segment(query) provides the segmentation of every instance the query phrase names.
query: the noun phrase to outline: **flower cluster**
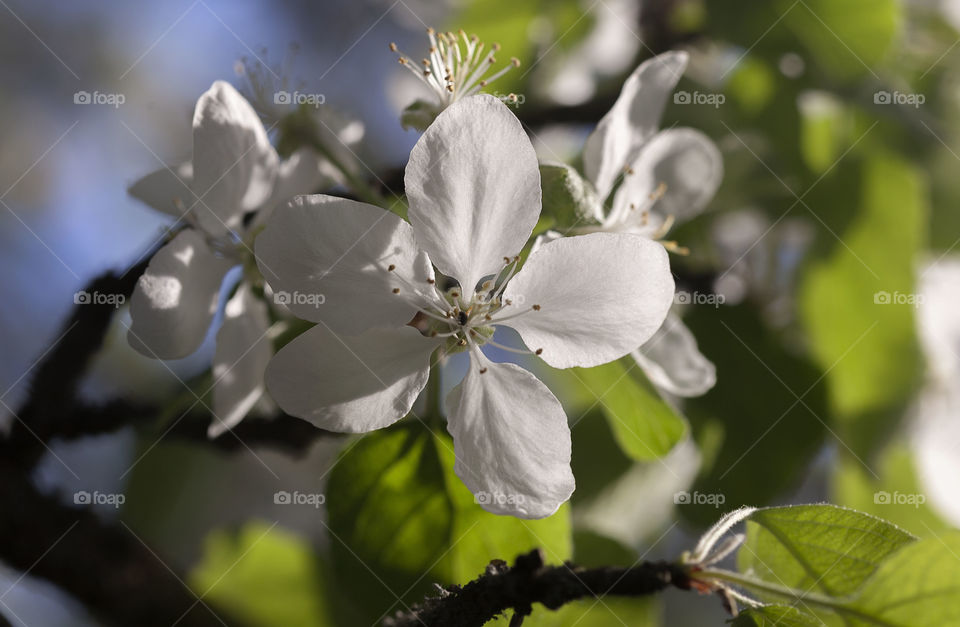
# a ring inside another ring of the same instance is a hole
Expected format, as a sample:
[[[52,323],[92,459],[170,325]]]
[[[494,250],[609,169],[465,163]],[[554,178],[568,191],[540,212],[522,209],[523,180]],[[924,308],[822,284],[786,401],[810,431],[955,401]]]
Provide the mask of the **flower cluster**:
[[[201,345],[216,313],[225,276],[232,267],[244,266],[245,274],[224,307],[224,321],[218,333],[213,364],[214,379],[211,436],[216,436],[240,422],[263,394],[263,371],[273,352],[267,333],[269,318],[266,304],[255,296],[260,279],[253,274],[253,238],[277,205],[297,194],[312,192],[329,184],[319,157],[307,147],[281,161],[253,107],[230,84],[218,80],[197,102],[193,122],[193,160],[171,167],[163,167],[132,184],[130,193],[154,209],[169,214],[186,225],[156,252],[134,291],[130,308],[132,323],[127,336],[132,347],[147,357],[176,360],[192,353]]]
[[[411,413],[434,368],[453,352],[469,354],[469,371],[446,399],[447,428],[453,438],[456,474],[475,495],[504,494],[514,498],[476,500],[489,511],[528,518],[551,516],[574,492],[570,432],[561,403],[537,376],[515,364],[494,362],[484,351],[490,346],[536,355],[552,368],[593,367],[633,354],[657,383],[680,394],[704,387],[703,361],[689,332],[670,311],[674,290],[667,246],[660,240],[672,217],[688,217],[704,206],[719,180],[719,155],[708,139],[690,130],[655,131],[665,97],[683,70],[684,55],[665,55],[642,65],[630,78],[616,104],[587,142],[583,163],[596,199],[594,224],[542,236],[529,246],[542,206],[540,163],[521,124],[500,98],[476,92],[508,68],[484,78],[494,59],[474,37],[430,31],[431,54],[415,72],[437,92],[438,100],[407,162],[404,181],[409,209],[406,220],[380,207],[332,195],[305,195],[325,185],[323,162],[306,149],[281,162],[253,108],[232,88],[219,81],[197,102],[193,162],[152,174],[133,185],[132,193],[152,206],[183,219],[186,225],[157,253],[139,283],[131,308],[130,344],[146,355],[164,359],[183,357],[198,348],[217,311],[223,277],[232,266],[243,266],[243,276],[226,304],[213,364],[214,436],[239,422],[266,389],[282,410],[330,431],[359,433],[387,427]],[[283,295],[283,310],[314,325],[274,353],[268,332],[271,312],[263,294]],[[524,352],[497,342],[499,328],[512,327],[529,349]]]
[[[723,170],[720,152],[709,138],[692,128],[676,128],[657,131],[667,99],[682,75],[688,61],[685,52],[669,52],[645,61],[627,79],[616,102],[587,139],[583,151],[584,181],[577,181],[585,191],[580,223],[570,225],[564,232],[550,231],[541,237],[541,242],[553,240],[567,234],[606,233],[628,233],[660,242],[670,251],[687,252],[681,246],[662,239],[674,224],[692,218],[703,210],[719,186]],[[652,339],[631,353],[639,365],[657,387],[679,396],[699,396],[714,386],[716,378],[714,366],[699,352],[695,339],[678,315],[671,313]]]

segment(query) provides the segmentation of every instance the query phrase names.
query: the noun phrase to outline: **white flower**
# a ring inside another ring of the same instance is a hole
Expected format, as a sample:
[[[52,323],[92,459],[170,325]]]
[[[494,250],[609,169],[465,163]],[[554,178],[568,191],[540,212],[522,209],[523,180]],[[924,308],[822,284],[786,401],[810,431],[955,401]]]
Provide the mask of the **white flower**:
[[[912,409],[913,417],[911,441],[919,477],[931,505],[950,524],[960,527],[960,491],[957,480],[960,469],[960,457],[957,453],[960,442],[960,301],[957,297],[957,291],[960,286],[960,258],[954,256],[941,259],[926,266],[919,278],[917,321],[920,343],[927,360],[927,380]]]
[[[578,234],[603,232],[636,234],[654,240],[661,240],[675,222],[687,220],[700,213],[712,197],[722,179],[722,157],[713,142],[701,132],[688,128],[675,128],[656,132],[666,101],[687,66],[687,55],[683,52],[669,52],[645,61],[628,77],[616,102],[587,139],[583,154],[584,173],[592,188],[586,196],[595,199],[586,216],[592,224],[572,227],[567,233]],[[656,335],[632,354],[654,385],[679,396],[698,396],[712,388],[716,380],[715,367],[699,351],[694,337],[677,314],[670,314]],[[561,237],[560,233],[548,232],[540,242]],[[682,250],[673,242],[662,242],[669,250]]]
[[[513,68],[521,66],[518,59],[511,58],[510,63],[493,73],[489,74],[496,62],[495,54],[500,50],[499,44],[493,44],[488,52],[484,52],[485,44],[475,35],[468,36],[465,31],[439,33],[428,27],[427,32],[430,42],[428,54],[418,65],[411,57],[400,52],[395,43],[390,44],[391,51],[398,54],[398,62],[408,69],[430,89],[435,99],[434,103],[418,100],[405,110],[401,120],[405,127],[411,126],[424,131],[437,115],[456,101],[476,94]],[[516,96],[511,94],[508,98],[516,103]]]
[[[133,293],[130,309],[132,322],[128,335],[130,345],[145,356],[160,359],[178,359],[193,353],[201,344],[217,310],[221,285],[228,270],[244,263],[252,270],[252,237],[275,205],[297,194],[314,191],[323,183],[319,160],[311,150],[300,150],[281,163],[259,118],[246,100],[229,84],[218,80],[197,102],[193,122],[194,151],[192,161],[153,172],[132,185],[129,193],[156,209],[189,223],[155,254]],[[259,399],[263,391],[262,374],[273,352],[266,334],[269,323],[266,304],[255,296],[247,273],[225,307],[224,322],[218,333],[213,364],[213,422],[209,430],[212,438],[237,424]]]
[[[255,242],[261,270],[274,289],[325,294],[324,307],[291,305],[294,314],[318,324],[285,346],[270,363],[265,377],[272,396],[285,411],[332,431],[365,432],[388,426],[408,414],[428,378],[431,354],[438,349],[470,351],[469,372],[447,399],[448,429],[454,438],[457,474],[488,511],[530,518],[550,516],[574,491],[569,427],[561,404],[536,377],[514,364],[490,362],[481,351],[499,325],[513,326],[528,347],[554,368],[591,367],[619,358],[649,338],[661,324],[672,300],[673,284],[665,249],[641,237],[602,233],[562,239],[543,246],[517,271],[518,257],[540,214],[541,194],[537,159],[520,123],[500,100],[481,94],[455,103],[437,118],[412,150],[405,177],[410,223],[377,207],[324,195],[300,197],[278,210]],[[432,266],[459,285],[442,291]]]

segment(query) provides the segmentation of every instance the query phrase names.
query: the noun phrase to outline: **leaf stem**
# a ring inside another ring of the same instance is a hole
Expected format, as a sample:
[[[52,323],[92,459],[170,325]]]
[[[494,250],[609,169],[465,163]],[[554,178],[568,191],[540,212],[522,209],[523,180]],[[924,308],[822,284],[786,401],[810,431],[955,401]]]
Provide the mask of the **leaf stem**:
[[[877,625],[876,619],[851,606],[849,598],[837,598],[810,591],[804,591],[772,583],[723,569],[705,569],[690,574],[693,579],[705,581],[713,580],[726,582],[763,592],[792,601],[815,606],[841,614],[856,616]]]

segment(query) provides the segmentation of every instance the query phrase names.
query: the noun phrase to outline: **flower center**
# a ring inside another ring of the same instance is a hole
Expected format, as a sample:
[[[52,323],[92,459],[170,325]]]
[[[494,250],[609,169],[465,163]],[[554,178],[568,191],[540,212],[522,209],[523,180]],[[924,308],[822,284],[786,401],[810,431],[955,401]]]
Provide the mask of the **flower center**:
[[[439,33],[428,27],[427,33],[430,40],[429,57],[423,58],[420,64],[413,62],[411,57],[400,52],[395,43],[390,44],[390,50],[399,55],[398,62],[407,68],[433,91],[439,99],[441,106],[445,108],[457,100],[474,94],[503,75],[511,69],[520,65],[519,59],[512,58],[510,63],[492,75],[487,76],[496,61],[495,54],[500,48],[499,44],[493,44],[488,53],[484,54],[485,44],[475,35],[467,36],[466,31]]]
[[[484,282],[476,292],[467,296],[459,285],[443,291],[436,284],[435,279],[427,279],[426,286],[415,286],[398,275],[394,274],[401,286],[392,288],[392,294],[412,293],[415,301],[421,308],[409,325],[416,327],[425,337],[446,338],[445,353],[449,354],[477,348],[489,344],[510,352],[541,355],[542,349],[531,351],[521,350],[499,344],[492,339],[497,326],[518,316],[541,311],[539,303],[530,306],[520,305],[502,296],[506,286],[518,269],[519,261],[519,256],[504,259],[504,265],[495,277]],[[392,272],[397,268],[390,264],[385,270]]]

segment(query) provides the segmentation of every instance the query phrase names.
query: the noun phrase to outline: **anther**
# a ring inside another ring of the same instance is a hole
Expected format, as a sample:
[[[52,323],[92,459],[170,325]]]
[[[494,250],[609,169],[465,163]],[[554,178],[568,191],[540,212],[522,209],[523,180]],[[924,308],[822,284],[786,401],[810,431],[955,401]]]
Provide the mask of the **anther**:
[[[391,272],[395,270],[396,268],[397,267],[393,264],[390,264],[387,269],[387,270]]]
[[[541,310],[541,306],[538,304],[534,304],[531,308],[535,311],[539,311]]]
[[[482,374],[486,373],[488,369],[486,367],[479,369],[479,373]]]
[[[541,348],[539,348],[534,351],[535,355],[540,355],[543,353],[543,349]]]
[[[432,285],[435,284],[435,280],[431,278],[429,278],[426,280],[428,284]]]
[[[392,293],[395,294],[399,294],[400,292],[400,288],[393,288]]]
[[[393,42],[392,41],[389,45],[390,50],[395,53],[399,52],[398,51],[398,48],[396,44]]]

